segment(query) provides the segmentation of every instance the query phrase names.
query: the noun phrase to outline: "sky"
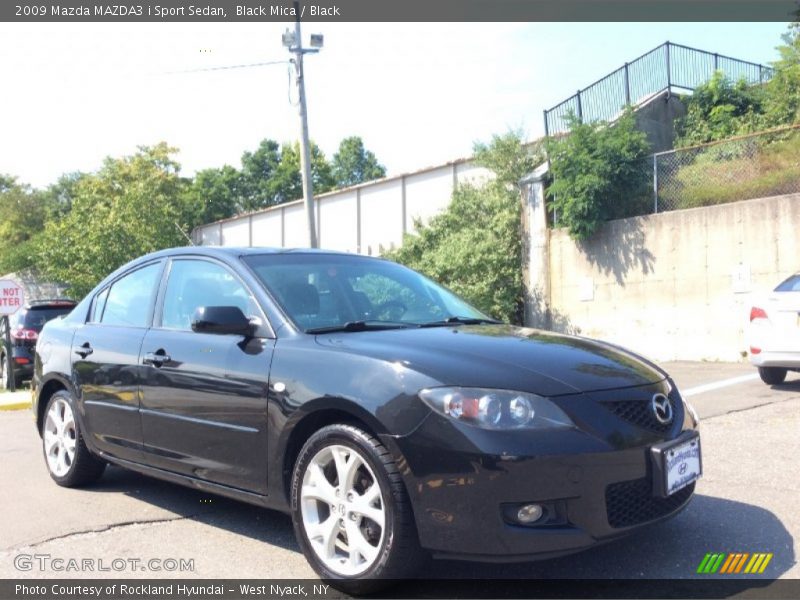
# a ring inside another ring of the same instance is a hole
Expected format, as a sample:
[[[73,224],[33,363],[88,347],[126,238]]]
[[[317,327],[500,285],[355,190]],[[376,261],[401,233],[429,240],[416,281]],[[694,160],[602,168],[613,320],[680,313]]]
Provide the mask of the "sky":
[[[138,146],[164,141],[180,149],[177,158],[187,176],[204,167],[239,166],[242,152],[255,149],[264,137],[290,143],[299,137],[299,120],[286,64],[214,71],[185,71],[257,62],[289,60],[288,52],[280,45],[285,23],[0,23],[0,170],[36,187],[46,187],[64,173],[97,170],[105,157],[133,154]],[[358,134],[393,176],[470,155],[474,144],[514,128],[531,140],[543,135],[543,111],[666,40],[759,63],[773,62],[786,23],[358,23],[307,23],[302,33],[323,33],[326,41],[321,53],[305,57],[310,136],[331,158],[342,138]]]

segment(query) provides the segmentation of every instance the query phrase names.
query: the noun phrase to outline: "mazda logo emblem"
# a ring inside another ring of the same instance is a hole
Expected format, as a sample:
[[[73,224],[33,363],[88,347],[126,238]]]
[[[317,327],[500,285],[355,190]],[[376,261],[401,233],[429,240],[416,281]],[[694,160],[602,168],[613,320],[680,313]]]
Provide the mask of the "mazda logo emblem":
[[[651,401],[651,408],[656,419],[660,424],[667,425],[671,423],[673,419],[673,409],[671,401],[663,394],[659,393],[654,395]]]

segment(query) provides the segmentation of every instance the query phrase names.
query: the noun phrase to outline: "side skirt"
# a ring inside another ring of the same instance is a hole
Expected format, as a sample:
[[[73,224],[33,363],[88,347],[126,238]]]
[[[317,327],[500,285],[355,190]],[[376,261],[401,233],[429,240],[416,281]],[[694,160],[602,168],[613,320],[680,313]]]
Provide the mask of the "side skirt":
[[[270,501],[270,497],[226,486],[179,474],[111,456],[100,451],[99,455],[102,459],[112,464],[158,479],[244,502],[264,508],[286,512],[286,510]]]

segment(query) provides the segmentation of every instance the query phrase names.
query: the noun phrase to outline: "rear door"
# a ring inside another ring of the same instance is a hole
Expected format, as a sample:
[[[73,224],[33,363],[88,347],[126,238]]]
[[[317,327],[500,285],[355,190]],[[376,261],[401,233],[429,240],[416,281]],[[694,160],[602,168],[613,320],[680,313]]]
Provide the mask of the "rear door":
[[[160,468],[257,493],[266,493],[267,429],[267,394],[270,364],[275,341],[265,326],[256,337],[192,332],[190,323],[195,310],[198,306],[237,306],[248,316],[255,317],[266,323],[265,318],[248,288],[225,264],[209,259],[193,257],[172,259],[158,308],[154,327],[146,333],[141,352],[142,374],[142,420],[144,447],[148,462]]]
[[[86,323],[76,331],[72,344],[72,374],[87,433],[93,446],[115,457],[130,460],[141,460],[142,434],[139,407],[140,368],[138,364],[139,352],[145,333],[151,322],[154,304],[163,261],[156,261],[129,271],[96,294]]]

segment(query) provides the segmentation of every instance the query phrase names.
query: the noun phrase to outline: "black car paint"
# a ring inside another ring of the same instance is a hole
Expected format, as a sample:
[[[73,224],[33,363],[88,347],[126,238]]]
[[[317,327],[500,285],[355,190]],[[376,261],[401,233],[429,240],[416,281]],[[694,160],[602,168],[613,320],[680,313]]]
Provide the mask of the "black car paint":
[[[640,429],[609,412],[602,403],[608,399],[649,398],[656,392],[667,393],[680,405],[680,396],[661,369],[627,351],[586,339],[503,325],[466,325],[311,335],[299,331],[240,258],[266,249],[186,248],[155,253],[125,266],[107,278],[64,319],[47,325],[36,363],[34,406],[40,432],[45,399],[55,386],[65,385],[77,400],[77,415],[91,449],[113,462],[161,478],[287,512],[290,460],[309,433],[306,424],[318,418],[356,419],[378,436],[397,458],[413,506],[422,545],[440,555],[490,560],[570,552],[626,532],[608,526],[602,494],[607,484],[650,476],[648,446],[675,438],[696,426],[683,411],[669,431],[658,434]],[[194,256],[224,264],[248,287],[264,311],[266,320],[256,338],[170,331],[156,327],[166,272],[152,310],[156,326],[123,335],[86,322],[94,295],[123,274],[147,262],[160,261],[165,268],[176,257]],[[553,431],[489,431],[462,424],[435,413],[417,396],[420,389],[444,385],[476,386],[527,391],[550,397],[575,421],[577,429]],[[504,504],[533,501],[547,502],[559,516],[556,527],[522,527],[505,523],[501,512]],[[145,353],[167,353],[170,359],[159,366],[141,362]],[[87,341],[95,351],[84,359],[76,354]],[[291,250],[273,252],[276,260]]]

